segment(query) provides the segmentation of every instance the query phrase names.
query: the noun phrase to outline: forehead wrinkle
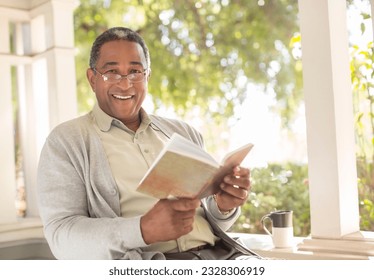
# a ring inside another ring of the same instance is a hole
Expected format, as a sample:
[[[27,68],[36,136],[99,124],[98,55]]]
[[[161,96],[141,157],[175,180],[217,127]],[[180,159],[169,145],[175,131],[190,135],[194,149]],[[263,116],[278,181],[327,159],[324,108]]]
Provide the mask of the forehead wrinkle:
[[[137,61],[133,61],[129,63],[131,64],[129,65],[139,65],[143,67],[144,69],[144,66],[142,62]]]
[[[114,61],[111,61],[104,63],[105,64],[101,67],[104,68],[105,68],[109,66],[115,66],[119,65],[119,63]]]

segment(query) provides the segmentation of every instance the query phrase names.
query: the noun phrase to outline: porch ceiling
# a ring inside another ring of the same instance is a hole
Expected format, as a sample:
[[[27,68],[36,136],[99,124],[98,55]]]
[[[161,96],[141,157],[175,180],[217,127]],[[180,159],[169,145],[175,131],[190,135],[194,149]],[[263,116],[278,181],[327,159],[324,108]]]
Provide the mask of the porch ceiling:
[[[42,4],[46,2],[48,2],[48,0],[16,0],[18,1],[10,0],[0,0],[0,7],[12,8],[24,10],[29,10]]]

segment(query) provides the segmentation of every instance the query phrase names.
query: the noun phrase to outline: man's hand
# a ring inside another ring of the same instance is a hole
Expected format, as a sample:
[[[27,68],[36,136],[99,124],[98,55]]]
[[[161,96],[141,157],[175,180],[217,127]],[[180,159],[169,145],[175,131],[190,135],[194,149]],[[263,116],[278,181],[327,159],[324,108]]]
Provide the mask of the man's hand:
[[[244,168],[237,166],[233,169],[231,174],[225,176],[223,181],[220,185],[221,190],[216,194],[216,200],[219,210],[223,212],[228,211],[234,208],[242,205],[246,202],[250,188],[250,171],[248,168]]]
[[[168,200],[164,199],[158,201],[145,215],[141,217],[140,223],[143,239],[147,245],[152,243],[165,241],[174,240],[192,231],[195,213],[196,208],[200,206],[200,199],[188,199]]]

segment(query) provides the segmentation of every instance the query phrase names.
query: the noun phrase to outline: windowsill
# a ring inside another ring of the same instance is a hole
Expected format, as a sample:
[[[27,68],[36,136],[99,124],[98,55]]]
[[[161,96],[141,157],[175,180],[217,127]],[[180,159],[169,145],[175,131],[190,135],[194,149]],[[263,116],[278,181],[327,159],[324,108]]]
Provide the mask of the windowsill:
[[[359,232],[345,236],[340,239],[328,239],[313,237],[294,237],[294,246],[290,248],[274,248],[272,241],[270,236],[265,234],[256,234],[230,233],[231,236],[240,238],[244,244],[260,255],[266,258],[277,259],[304,260],[374,260],[374,232]],[[25,219],[20,219],[19,222],[12,224],[0,224],[0,259],[4,259],[1,255],[1,249],[7,249],[9,254],[10,247],[16,248],[22,245],[35,244],[46,246],[46,241],[44,237],[42,225],[40,219],[36,218],[27,218]],[[51,256],[44,247],[41,255],[51,258]]]
[[[0,224],[0,260],[15,260],[20,259],[24,260],[29,259],[36,260],[55,259],[51,252],[44,236],[42,224],[39,218],[26,218],[24,219],[19,219],[18,222],[10,224]]]
[[[17,223],[5,224],[0,224],[0,244],[7,242],[15,241],[19,240],[28,239],[44,239],[43,227],[40,218],[20,218]]]
[[[289,248],[274,248],[270,235],[256,234],[230,233],[231,236],[239,237],[248,247],[260,255],[266,258],[300,260],[374,260],[374,232],[356,232],[358,233],[347,235],[340,239],[328,239],[304,237],[294,237],[294,246]]]

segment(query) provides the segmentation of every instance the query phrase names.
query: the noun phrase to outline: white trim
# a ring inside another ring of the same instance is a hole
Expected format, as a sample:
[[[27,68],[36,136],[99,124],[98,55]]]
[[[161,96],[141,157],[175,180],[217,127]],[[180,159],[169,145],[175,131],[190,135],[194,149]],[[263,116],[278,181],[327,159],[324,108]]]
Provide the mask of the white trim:
[[[30,56],[23,56],[8,54],[0,54],[0,59],[2,62],[3,63],[7,63],[8,65],[12,65],[16,66],[17,65],[21,65],[30,64],[32,61],[32,57]]]
[[[10,21],[17,22],[29,21],[30,19],[30,15],[28,11],[16,9],[12,8],[0,7],[0,18],[6,19]]]
[[[0,0],[0,6],[2,6],[14,9],[21,10],[28,10],[34,7],[36,7],[49,0],[7,0],[6,0]],[[63,1],[65,0],[61,0]]]
[[[374,238],[367,238],[353,239],[348,238],[334,239],[322,239],[316,238],[310,239],[306,238],[298,246],[298,250],[302,251],[330,253],[337,254],[349,255],[362,256],[365,258],[372,257],[374,256]]]

